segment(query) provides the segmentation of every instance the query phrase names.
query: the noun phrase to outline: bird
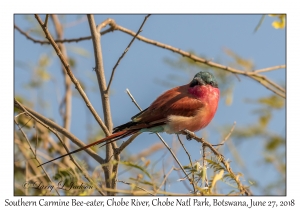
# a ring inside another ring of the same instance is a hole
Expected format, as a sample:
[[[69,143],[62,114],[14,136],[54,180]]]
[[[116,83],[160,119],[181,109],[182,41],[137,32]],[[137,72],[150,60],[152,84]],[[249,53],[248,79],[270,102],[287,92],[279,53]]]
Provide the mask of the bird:
[[[109,143],[132,135],[138,133],[148,132],[153,133],[165,132],[169,134],[178,134],[185,130],[193,132],[197,131],[207,126],[213,118],[217,110],[220,95],[220,91],[218,87],[218,84],[213,74],[203,71],[199,71],[194,77],[191,82],[185,85],[175,87],[163,93],[147,108],[132,117],[130,121],[114,128],[112,134],[106,137],[78,149],[51,160],[39,165],[40,166],[66,156],[86,149],[92,146],[104,143]]]

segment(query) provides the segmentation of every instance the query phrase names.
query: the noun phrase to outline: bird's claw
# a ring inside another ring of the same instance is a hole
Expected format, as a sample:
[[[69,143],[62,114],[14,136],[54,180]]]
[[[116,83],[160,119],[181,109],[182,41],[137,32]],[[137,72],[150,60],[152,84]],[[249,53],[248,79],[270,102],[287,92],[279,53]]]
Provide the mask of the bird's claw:
[[[187,134],[186,137],[186,139],[190,141],[191,140],[193,139],[192,136],[193,135]]]
[[[193,136],[195,136],[194,132],[189,131],[186,129],[184,129],[184,131],[186,135],[186,139],[190,141],[191,140],[193,139]]]

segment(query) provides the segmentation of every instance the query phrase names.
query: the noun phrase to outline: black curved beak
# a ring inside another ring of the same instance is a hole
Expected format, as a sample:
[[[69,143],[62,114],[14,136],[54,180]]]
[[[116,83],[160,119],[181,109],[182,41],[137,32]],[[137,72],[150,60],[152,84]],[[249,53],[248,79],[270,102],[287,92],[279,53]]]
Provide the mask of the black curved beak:
[[[190,87],[194,87],[194,86],[198,85],[202,86],[200,85],[205,85],[204,81],[200,78],[195,78],[191,81],[190,86]]]

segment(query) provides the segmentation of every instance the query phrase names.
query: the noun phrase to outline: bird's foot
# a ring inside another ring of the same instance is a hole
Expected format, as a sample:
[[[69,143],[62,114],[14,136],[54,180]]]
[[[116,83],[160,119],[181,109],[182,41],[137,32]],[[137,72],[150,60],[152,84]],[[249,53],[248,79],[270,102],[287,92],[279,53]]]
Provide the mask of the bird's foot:
[[[186,129],[183,130],[186,135],[186,139],[190,141],[191,140],[192,140],[195,135],[195,133],[190,131]]]

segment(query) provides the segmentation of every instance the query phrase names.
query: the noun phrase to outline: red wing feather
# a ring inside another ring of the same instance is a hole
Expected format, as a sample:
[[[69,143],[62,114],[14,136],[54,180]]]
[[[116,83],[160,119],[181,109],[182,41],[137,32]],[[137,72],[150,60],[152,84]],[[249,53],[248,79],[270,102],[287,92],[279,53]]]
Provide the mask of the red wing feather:
[[[163,121],[167,121],[168,116],[173,115],[185,116],[188,117],[196,115],[197,111],[204,106],[203,102],[196,98],[188,92],[188,85],[183,85],[185,86],[180,86],[167,91],[156,99],[147,109],[135,116],[131,119],[135,122],[142,122],[146,123],[153,124],[153,122],[157,122],[161,123]]]

